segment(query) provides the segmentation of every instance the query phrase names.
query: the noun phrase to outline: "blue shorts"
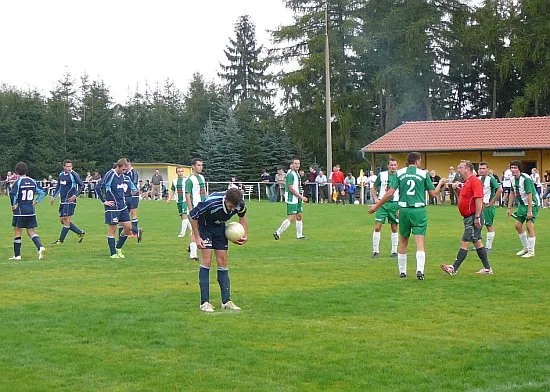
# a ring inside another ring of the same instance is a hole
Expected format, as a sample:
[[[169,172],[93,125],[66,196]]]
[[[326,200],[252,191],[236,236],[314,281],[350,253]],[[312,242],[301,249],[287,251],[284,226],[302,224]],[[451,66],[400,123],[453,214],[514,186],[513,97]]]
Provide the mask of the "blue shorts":
[[[59,207],[59,216],[62,217],[66,216],[70,216],[74,215],[76,204],[74,203],[61,203]]]
[[[225,235],[225,224],[210,227],[200,226],[199,224],[199,229],[200,235],[203,240],[206,249],[223,250],[228,250],[228,241]]]
[[[109,225],[116,225],[120,223],[130,221],[130,215],[128,210],[126,207],[126,209],[118,211],[119,210],[112,211],[114,210],[106,210],[105,213],[105,223]]]
[[[14,216],[12,222],[12,226],[16,228],[25,228],[29,229],[37,227],[37,220],[35,215],[31,216]]]
[[[130,210],[137,209],[139,205],[139,196],[135,196],[130,197],[125,197],[125,201],[128,209]]]

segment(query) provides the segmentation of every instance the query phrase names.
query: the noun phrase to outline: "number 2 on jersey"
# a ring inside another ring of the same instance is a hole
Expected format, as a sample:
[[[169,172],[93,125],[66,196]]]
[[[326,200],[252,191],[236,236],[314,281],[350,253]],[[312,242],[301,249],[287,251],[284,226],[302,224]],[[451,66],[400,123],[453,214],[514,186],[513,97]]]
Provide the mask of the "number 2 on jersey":
[[[414,196],[415,194],[415,193],[414,189],[416,184],[414,180],[410,179],[408,181],[407,179],[407,184],[409,187],[409,188],[406,193],[406,194],[410,196]]]

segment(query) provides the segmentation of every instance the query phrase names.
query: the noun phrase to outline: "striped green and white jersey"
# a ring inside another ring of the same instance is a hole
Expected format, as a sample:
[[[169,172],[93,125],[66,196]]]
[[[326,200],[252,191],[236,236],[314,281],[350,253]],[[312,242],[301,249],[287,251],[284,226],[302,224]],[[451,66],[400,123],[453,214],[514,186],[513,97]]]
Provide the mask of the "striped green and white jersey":
[[[532,194],[532,202],[534,206],[540,206],[540,201],[533,181],[530,176],[524,173],[520,173],[519,178],[512,177],[512,189],[515,193],[515,197],[521,205],[528,206],[528,194]]]
[[[493,198],[497,190],[500,186],[500,185],[492,175],[487,175],[485,176],[479,176],[480,181],[481,180],[483,187],[483,195],[484,193],[483,202],[484,204],[488,204]]]
[[[396,172],[396,176],[392,176],[390,179],[390,187],[399,190],[399,198],[398,205],[401,207],[424,207],[426,204],[426,191],[435,189],[435,188],[426,170],[420,169],[413,165],[400,169]]]
[[[187,178],[187,177],[180,178],[178,177],[172,181],[171,191],[175,193],[176,199],[178,203],[182,203],[185,202],[185,186]]]
[[[389,171],[381,171],[378,175],[374,184],[377,189],[377,195],[379,199],[382,199],[387,191],[390,187],[390,178],[396,176],[396,173],[390,175]],[[395,202],[399,201],[399,189],[396,190],[391,201]]]
[[[205,181],[203,176],[199,174],[200,175],[191,174],[187,180],[185,184],[185,192],[190,194],[192,206],[188,206],[189,211],[190,210],[198,205],[198,203],[206,199],[206,192]]]
[[[297,191],[301,195],[303,191],[302,189],[301,180],[299,174],[295,171],[289,170],[286,177],[285,192],[285,202],[288,204],[297,204],[299,200],[290,190],[289,186],[292,185],[293,189]]]

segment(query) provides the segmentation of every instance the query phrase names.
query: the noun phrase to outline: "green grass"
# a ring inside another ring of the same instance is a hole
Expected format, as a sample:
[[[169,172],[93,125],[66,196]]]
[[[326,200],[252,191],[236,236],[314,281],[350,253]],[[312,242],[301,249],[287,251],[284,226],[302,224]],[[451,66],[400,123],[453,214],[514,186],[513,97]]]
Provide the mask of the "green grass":
[[[429,207],[426,281],[414,279],[414,246],[409,251],[409,279],[398,279],[396,261],[389,257],[389,230],[383,228],[380,259],[370,260],[373,219],[363,206],[306,205],[304,224],[305,241],[296,241],[294,224],[277,243],[271,235],[286,213],[283,204],[249,202],[250,242],[243,247],[232,246],[229,254],[233,300],[244,309],[238,313],[219,311],[209,315],[199,311],[198,265],[188,260],[187,239],[178,239],[179,221],[174,204],[142,202],[139,213],[145,232],[142,245],[130,239],[125,247],[126,260],[109,260],[101,206],[97,200],[81,199],[74,222],[88,232],[82,245],[71,232],[63,246],[49,247],[45,263],[36,260],[36,250],[28,237],[23,237],[22,262],[7,261],[12,252],[11,216],[6,196],[0,199],[0,215],[4,223],[0,229],[0,391],[435,391],[546,391],[550,389],[550,357],[549,210],[541,210],[537,224],[537,257],[526,260],[513,256],[520,247],[512,220],[497,210],[495,249],[489,256],[496,275],[479,277],[473,273],[482,267],[475,254],[470,254],[457,276],[447,276],[437,265],[454,260],[462,231],[461,219],[452,207]],[[57,208],[44,203],[38,206],[39,233],[45,245],[58,238]],[[214,272],[210,274],[212,303],[219,309],[219,291]]]

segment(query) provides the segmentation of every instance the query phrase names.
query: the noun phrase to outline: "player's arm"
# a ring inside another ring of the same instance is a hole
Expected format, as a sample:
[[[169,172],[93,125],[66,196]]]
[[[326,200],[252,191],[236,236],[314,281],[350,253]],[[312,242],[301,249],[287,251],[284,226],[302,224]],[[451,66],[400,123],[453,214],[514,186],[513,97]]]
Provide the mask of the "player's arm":
[[[448,178],[441,178],[438,184],[435,188],[436,189],[429,189],[428,192],[431,197],[437,197],[437,196],[440,192],[442,187],[444,186],[447,181],[448,183]]]
[[[240,204],[238,213],[237,214],[239,217],[239,223],[244,227],[245,233],[243,237],[239,240],[235,242],[236,244],[241,245],[242,245],[248,241],[248,221],[246,215],[246,208],[245,206],[244,201]]]
[[[481,216],[483,209],[483,197],[478,197],[476,198],[475,199],[475,207],[474,224],[477,228],[481,227]]]
[[[199,217],[205,212],[205,206],[206,206],[204,202],[199,202],[196,207],[189,211],[189,216],[192,229],[192,234],[196,244],[199,249],[204,249],[204,240],[201,238],[200,233],[198,221]]]
[[[530,187],[526,190],[530,192],[526,193],[527,197],[527,220],[528,220],[532,219],[533,215],[533,192],[536,191],[534,187],[534,183],[532,182],[531,181]]]
[[[299,191],[293,188],[295,187],[291,184],[289,184],[288,187],[291,193],[296,196],[296,197],[304,202],[307,202],[308,198],[304,196],[298,192]]]
[[[396,188],[390,187],[386,192],[382,198],[369,209],[368,213],[371,214],[375,212],[384,204],[392,198],[394,193],[395,193]]]
[[[37,184],[36,186],[35,193],[39,195],[38,196],[34,204],[36,204],[40,202],[45,198],[46,194],[46,192]]]
[[[507,216],[511,216],[512,212],[511,212],[515,199],[515,192],[514,187],[511,187],[511,191],[509,193],[507,209],[507,213],[506,211]]]
[[[499,185],[493,177],[491,180],[491,186],[495,185],[494,186],[496,190],[495,189],[495,194],[492,200],[488,203],[488,207],[491,207],[497,203],[500,199],[502,192],[502,187]]]
[[[169,195],[166,201],[168,205],[169,203],[170,205],[170,201],[174,198],[176,190],[176,188],[173,182],[170,190]]]
[[[83,191],[84,189],[84,185],[81,179],[77,173],[73,171],[71,174],[72,174],[74,181],[75,185],[76,183],[75,193],[74,195],[70,197],[67,201],[72,202],[74,202]]]
[[[193,208],[191,200],[191,196],[193,185],[193,184],[190,178],[188,178],[185,183],[185,200],[187,204],[187,209],[189,212]]]
[[[381,185],[380,177],[380,173],[377,177],[376,181],[375,181],[370,190],[373,201],[374,199],[375,204],[378,203],[379,200],[378,195],[378,190]]]
[[[18,205],[19,184],[19,180],[17,180],[13,185],[9,193],[10,198],[10,202],[13,210],[17,209]]]

